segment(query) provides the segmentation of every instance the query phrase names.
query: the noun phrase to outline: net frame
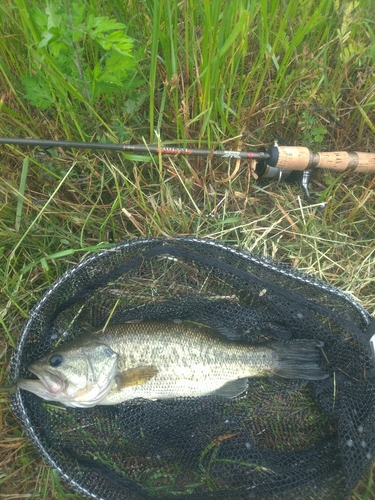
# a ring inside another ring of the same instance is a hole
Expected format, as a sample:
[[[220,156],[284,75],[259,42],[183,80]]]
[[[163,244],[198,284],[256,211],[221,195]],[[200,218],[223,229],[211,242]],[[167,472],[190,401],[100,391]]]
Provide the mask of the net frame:
[[[75,303],[85,303],[103,284],[103,278],[108,283],[126,275],[130,269],[142,267],[144,260],[163,258],[176,262],[192,262],[202,269],[209,266],[216,280],[223,280],[232,294],[237,283],[249,282],[255,289],[253,293],[257,301],[255,308],[259,308],[264,296],[268,303],[266,309],[278,317],[280,307],[312,309],[317,316],[329,324],[340,324],[342,332],[335,335],[337,345],[349,339],[351,354],[363,357],[360,366],[365,369],[365,377],[356,384],[341,373],[335,372],[335,383],[340,387],[342,402],[340,412],[331,402],[332,381],[312,383],[312,392],[327,415],[335,424],[337,432],[322,445],[306,450],[306,454],[300,453],[293,458],[308,467],[313,458],[322,465],[321,472],[328,467],[324,454],[339,464],[331,475],[325,474],[323,481],[305,486],[294,482],[286,473],[284,481],[291,483],[284,488],[270,480],[268,485],[250,487],[248,483],[242,488],[233,488],[234,498],[256,498],[260,499],[287,498],[326,498],[330,500],[346,499],[371,462],[375,447],[375,436],[368,430],[375,411],[375,392],[373,379],[375,368],[369,341],[374,332],[374,320],[352,297],[330,285],[287,265],[215,241],[181,237],[172,239],[148,238],[124,242],[90,256],[69,270],[51,286],[30,312],[30,316],[21,333],[10,367],[10,377],[14,380],[27,374],[26,360],[32,359],[31,350],[36,332],[51,328],[50,337],[65,335],[63,328],[56,320],[72,308],[69,318],[78,313]],[[66,469],[63,459],[51,448],[51,444],[35,425],[34,412],[41,403],[38,398],[18,390],[11,401],[13,411],[35,447],[45,460],[69,486],[88,498],[109,499],[115,498],[92,490],[82,478],[90,469],[95,477],[104,477],[104,481],[114,481],[119,489],[126,492],[116,498],[230,498],[230,489],[176,494],[170,492],[165,495],[153,494],[139,482],[116,476],[112,469],[102,464],[98,468],[94,461],[82,456],[77,459],[81,468],[76,476]],[[353,407],[353,390],[366,396],[365,401],[357,395],[358,405]],[[121,256],[116,269],[111,269],[111,255]],[[358,424],[357,412],[366,416],[367,425]],[[286,334],[281,327],[268,332],[274,336]],[[216,410],[224,402],[212,400],[212,408]],[[172,306],[168,304],[162,315],[168,317]],[[71,291],[68,298],[61,292],[66,286]],[[250,341],[256,339],[258,333],[254,330],[249,337]],[[179,301],[179,314],[183,316],[186,312]],[[82,276],[86,282],[86,289],[80,290]],[[295,331],[294,317],[287,327]],[[145,305],[149,308],[151,317],[154,310],[148,301]],[[357,459],[361,452],[365,452],[365,459]],[[278,301],[282,305],[275,308],[273,303]],[[277,384],[270,391],[280,389]],[[205,290],[211,301],[210,290]],[[327,326],[323,323],[322,336]]]

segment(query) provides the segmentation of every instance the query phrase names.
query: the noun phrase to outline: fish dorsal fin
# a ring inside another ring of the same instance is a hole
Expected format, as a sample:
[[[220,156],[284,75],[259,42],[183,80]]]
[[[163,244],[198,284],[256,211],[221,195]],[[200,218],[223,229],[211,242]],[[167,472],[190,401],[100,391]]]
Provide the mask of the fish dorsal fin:
[[[149,365],[151,366],[141,366],[134,368],[129,369],[119,373],[115,376],[115,381],[117,385],[117,389],[120,390],[126,387],[134,386],[138,386],[142,385],[157,375],[158,371],[155,366]]]
[[[226,383],[218,389],[211,393],[213,395],[219,396],[227,398],[233,398],[241,394],[247,390],[248,384],[248,379],[247,378],[243,379],[233,380]]]

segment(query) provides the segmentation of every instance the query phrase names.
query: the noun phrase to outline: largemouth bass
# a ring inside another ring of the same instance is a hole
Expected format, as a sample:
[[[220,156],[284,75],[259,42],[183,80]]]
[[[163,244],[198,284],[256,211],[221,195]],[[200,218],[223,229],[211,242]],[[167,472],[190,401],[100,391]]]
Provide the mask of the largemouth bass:
[[[229,398],[234,397],[246,391],[248,378],[274,375],[294,379],[319,380],[328,376],[319,366],[319,349],[323,344],[313,340],[296,340],[287,345],[276,342],[259,345],[252,345],[231,341],[217,334],[209,328],[192,323],[158,322],[111,324],[106,329],[81,335],[75,340],[60,347],[31,365],[28,370],[39,379],[20,379],[17,383],[18,387],[32,392],[46,400],[59,402],[70,407],[92,407],[96,405],[111,405],[135,398],[162,399],[181,397],[196,397],[213,394]]]

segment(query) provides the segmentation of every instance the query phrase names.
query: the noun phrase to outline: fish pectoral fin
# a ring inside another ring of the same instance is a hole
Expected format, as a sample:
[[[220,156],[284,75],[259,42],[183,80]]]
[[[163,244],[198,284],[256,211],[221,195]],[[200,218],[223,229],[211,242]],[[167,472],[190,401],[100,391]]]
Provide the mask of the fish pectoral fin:
[[[212,392],[211,394],[227,398],[233,398],[241,394],[247,390],[248,384],[248,378],[243,378],[245,379],[240,379],[232,381],[226,383],[218,389]]]
[[[129,369],[125,371],[119,373],[115,376],[115,380],[118,391],[126,387],[142,385],[157,375],[158,371],[155,366],[149,365],[151,366],[141,366],[134,368]]]

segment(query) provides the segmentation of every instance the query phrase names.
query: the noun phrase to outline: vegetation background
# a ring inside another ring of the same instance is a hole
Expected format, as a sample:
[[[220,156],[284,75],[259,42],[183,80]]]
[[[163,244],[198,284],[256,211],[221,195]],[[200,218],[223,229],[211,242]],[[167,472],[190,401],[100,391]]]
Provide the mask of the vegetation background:
[[[214,0],[106,0],[1,0],[0,15],[0,136],[106,142],[124,142],[250,150],[267,149],[276,135],[291,144],[322,150],[374,151],[375,115],[375,3],[371,0]],[[157,157],[78,150],[34,150],[13,146],[2,146],[0,160],[0,259],[1,385],[7,384],[7,366],[20,330],[31,308],[59,275],[92,251],[121,240],[142,236],[189,235],[217,239],[290,263],[350,293],[372,314],[375,309],[374,267],[375,203],[374,174],[336,174],[325,170],[314,175],[311,190],[316,201],[326,201],[324,212],[307,200],[298,184],[256,179],[248,162],[205,158]],[[8,406],[6,393],[0,395],[0,499],[53,499],[81,498],[63,487],[53,471],[45,466],[21,431]],[[372,470],[353,493],[353,500],[375,499]]]

